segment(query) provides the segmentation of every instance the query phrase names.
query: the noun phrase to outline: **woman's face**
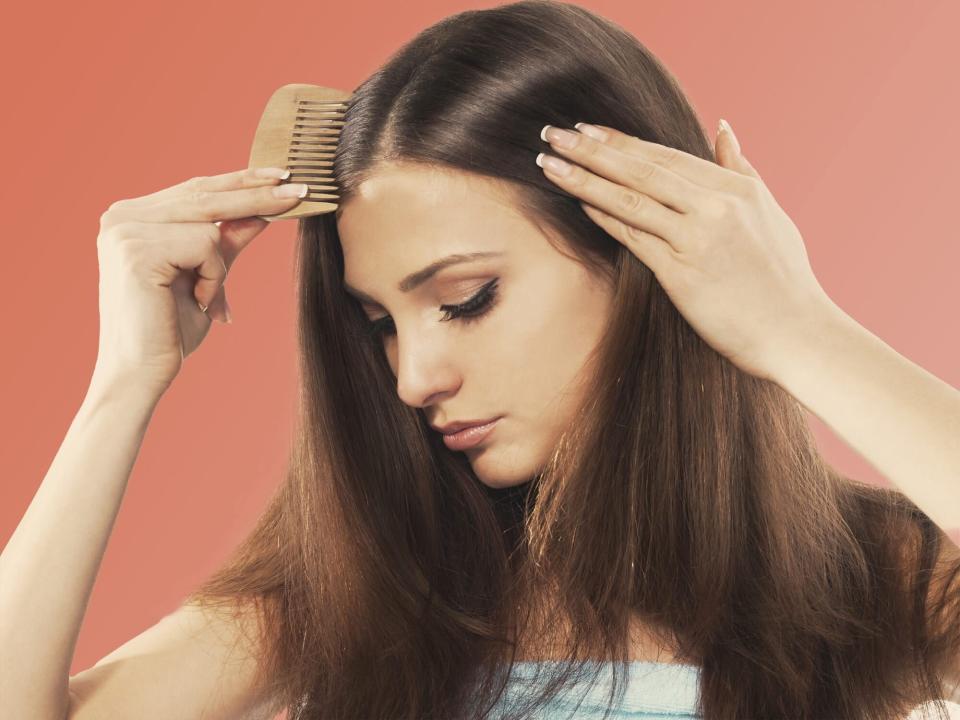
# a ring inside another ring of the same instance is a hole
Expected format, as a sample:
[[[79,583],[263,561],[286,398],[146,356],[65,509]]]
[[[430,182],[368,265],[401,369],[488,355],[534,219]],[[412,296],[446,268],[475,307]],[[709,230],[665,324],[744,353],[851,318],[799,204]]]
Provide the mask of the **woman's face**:
[[[612,294],[609,284],[554,248],[544,234],[515,209],[505,184],[478,175],[419,165],[394,163],[381,165],[341,207],[337,223],[345,262],[344,285],[359,300],[369,321],[381,321],[380,340],[397,381],[397,396],[409,406],[422,409],[431,426],[500,418],[482,442],[464,451],[478,478],[490,487],[508,487],[526,482],[539,472],[552,453],[562,431],[577,420],[585,364],[596,345],[609,312]],[[485,253],[483,257],[449,265],[399,288],[404,279],[451,255]],[[447,306],[468,303],[473,316],[450,319]]]

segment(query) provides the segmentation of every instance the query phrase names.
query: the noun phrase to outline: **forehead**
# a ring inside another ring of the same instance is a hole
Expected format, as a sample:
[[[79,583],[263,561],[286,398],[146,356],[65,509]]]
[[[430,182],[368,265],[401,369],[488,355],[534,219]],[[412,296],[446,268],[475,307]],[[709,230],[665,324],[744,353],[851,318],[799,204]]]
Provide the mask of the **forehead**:
[[[509,185],[502,181],[452,169],[406,163],[386,163],[381,165],[360,184],[343,204],[337,226],[344,256],[345,276],[350,284],[363,284],[362,274],[375,273],[391,265],[400,270],[430,262],[442,253],[469,252],[481,245],[486,249],[505,251],[518,234],[534,232],[531,224],[519,211]]]

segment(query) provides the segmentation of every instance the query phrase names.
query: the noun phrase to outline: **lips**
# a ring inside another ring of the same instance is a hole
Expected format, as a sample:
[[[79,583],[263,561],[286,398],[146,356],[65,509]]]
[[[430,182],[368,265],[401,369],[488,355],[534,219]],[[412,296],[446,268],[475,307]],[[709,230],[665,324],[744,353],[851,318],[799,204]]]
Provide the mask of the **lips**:
[[[451,435],[466,429],[487,424],[499,418],[495,417],[481,420],[456,422],[441,426],[431,425],[431,427],[445,435]]]
[[[495,428],[498,423],[500,418],[494,418],[494,419],[479,425],[470,426],[453,433],[443,435],[443,442],[450,450],[461,451],[474,448],[484,442]]]

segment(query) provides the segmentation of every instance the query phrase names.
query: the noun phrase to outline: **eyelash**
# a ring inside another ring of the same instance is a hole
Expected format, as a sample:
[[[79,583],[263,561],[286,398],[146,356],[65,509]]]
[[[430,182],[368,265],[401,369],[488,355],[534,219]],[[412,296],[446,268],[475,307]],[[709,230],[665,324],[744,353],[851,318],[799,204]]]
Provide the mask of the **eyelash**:
[[[463,303],[454,305],[441,305],[440,309],[447,314],[440,321],[447,321],[460,318],[465,325],[475,321],[489,312],[492,308],[497,298],[497,278],[486,285],[472,297]],[[369,324],[367,332],[369,336],[375,338],[381,335],[394,335],[396,330],[389,316],[380,319]]]

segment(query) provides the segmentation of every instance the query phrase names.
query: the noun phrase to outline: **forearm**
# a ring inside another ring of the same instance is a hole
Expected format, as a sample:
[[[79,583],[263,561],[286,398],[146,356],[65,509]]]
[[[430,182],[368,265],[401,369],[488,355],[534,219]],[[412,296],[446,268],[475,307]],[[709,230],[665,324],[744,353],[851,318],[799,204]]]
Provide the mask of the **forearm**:
[[[157,400],[92,383],[89,390],[39,488],[0,557],[0,714],[4,717],[63,717],[66,711],[69,670],[83,616],[135,459]]]
[[[796,335],[796,342],[784,352],[773,379],[821,420],[905,494],[960,546],[960,392],[893,350],[835,305],[831,311],[812,318],[808,327]]]

